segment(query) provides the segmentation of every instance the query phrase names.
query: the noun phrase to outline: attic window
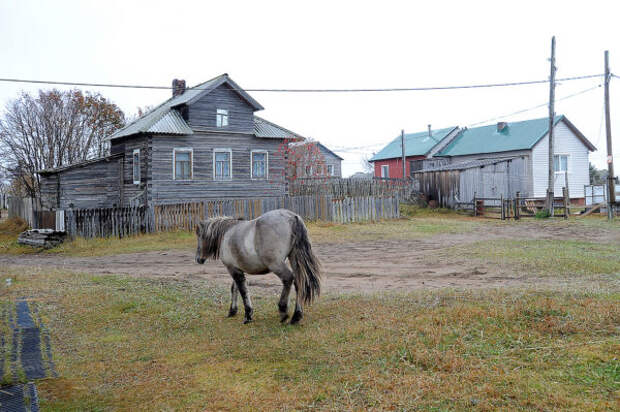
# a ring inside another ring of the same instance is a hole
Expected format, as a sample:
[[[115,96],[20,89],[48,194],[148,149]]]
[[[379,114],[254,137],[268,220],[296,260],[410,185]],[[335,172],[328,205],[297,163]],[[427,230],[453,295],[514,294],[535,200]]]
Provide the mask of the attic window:
[[[228,110],[224,109],[217,109],[216,118],[216,124],[218,128],[228,126]]]

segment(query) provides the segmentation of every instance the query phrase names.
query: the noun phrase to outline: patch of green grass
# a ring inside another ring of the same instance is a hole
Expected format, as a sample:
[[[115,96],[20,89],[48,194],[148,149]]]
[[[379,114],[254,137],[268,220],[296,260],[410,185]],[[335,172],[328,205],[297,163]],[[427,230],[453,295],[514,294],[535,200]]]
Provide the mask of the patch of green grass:
[[[512,267],[515,271],[524,270],[542,275],[553,275],[566,277],[605,274],[620,274],[620,256],[618,243],[603,243],[572,240],[515,240],[501,239],[497,240],[477,242],[466,246],[452,248],[448,253],[455,253],[464,254],[481,260],[488,264],[500,264]]]
[[[434,410],[451,409],[525,409],[602,410],[614,408],[620,386],[618,379],[618,329],[620,325],[620,293],[612,291],[575,291],[568,293],[514,290],[456,292],[452,291],[360,296],[325,295],[308,310],[301,326],[279,324],[275,295],[255,300],[255,323],[243,325],[240,318],[227,319],[228,291],[201,283],[132,279],[39,270],[29,274],[22,274],[3,298],[9,300],[26,295],[36,298],[52,337],[54,360],[61,377],[37,383],[42,407],[46,410],[205,410],[258,410],[317,409],[321,410],[408,409]],[[0,280],[14,275],[0,268]]]

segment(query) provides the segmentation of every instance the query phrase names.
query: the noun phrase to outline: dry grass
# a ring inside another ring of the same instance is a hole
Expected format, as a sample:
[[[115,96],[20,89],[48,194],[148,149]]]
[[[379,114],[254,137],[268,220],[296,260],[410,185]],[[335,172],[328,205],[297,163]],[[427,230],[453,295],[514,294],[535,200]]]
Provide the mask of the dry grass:
[[[44,410],[363,410],[367,409],[420,410],[516,409],[607,410],[616,407],[620,394],[620,339],[620,294],[613,290],[563,292],[551,291],[424,292],[402,295],[350,296],[325,296],[308,311],[303,326],[293,327],[277,323],[276,296],[256,300],[256,322],[243,326],[239,319],[225,319],[229,296],[225,290],[188,282],[166,282],[54,272],[22,274],[0,269],[0,282],[11,275],[15,285],[1,296],[6,302],[20,296],[31,296],[42,310],[44,320],[51,328],[55,359],[61,378],[48,379],[37,384]]]

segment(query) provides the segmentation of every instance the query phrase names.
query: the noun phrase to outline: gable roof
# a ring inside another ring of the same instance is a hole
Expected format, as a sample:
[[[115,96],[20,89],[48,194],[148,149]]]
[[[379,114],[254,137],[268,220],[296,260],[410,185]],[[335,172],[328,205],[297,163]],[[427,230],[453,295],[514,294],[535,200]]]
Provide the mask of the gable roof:
[[[503,152],[532,149],[548,132],[549,118],[539,118],[516,122],[510,122],[504,130],[498,132],[496,124],[468,129],[463,129],[456,138],[435,156],[455,156]],[[559,122],[563,121],[590,151],[597,150],[578,129],[563,115],[557,115],[554,120],[554,128]]]
[[[110,140],[142,133],[147,133],[177,135],[193,135],[192,129],[183,118],[177,108],[182,105],[192,103],[206,95],[221,85],[226,83],[257,111],[264,108],[246,92],[242,89],[225,73],[194,87],[186,89],[183,94],[172,97],[139,118],[108,136],[103,140]],[[291,138],[304,138],[291,131],[254,115],[254,135],[261,138],[276,138],[280,139]]]
[[[495,158],[487,159],[478,159],[455,163],[447,164],[415,171],[411,172],[414,173],[436,172],[441,171],[463,170],[467,169],[487,166],[496,164],[504,162],[518,158],[516,155],[512,157]]]
[[[343,160],[343,158],[338,155],[334,152],[321,143],[319,142],[317,142],[318,146],[323,149],[330,154],[337,158],[341,160]]]
[[[450,127],[431,131],[431,136],[428,135],[428,131],[415,133],[409,133],[404,135],[405,139],[405,156],[420,156],[425,155],[432,150],[433,147],[439,143],[457,127]],[[369,160],[374,161],[394,158],[398,158],[402,156],[401,142],[401,138],[399,135]]]

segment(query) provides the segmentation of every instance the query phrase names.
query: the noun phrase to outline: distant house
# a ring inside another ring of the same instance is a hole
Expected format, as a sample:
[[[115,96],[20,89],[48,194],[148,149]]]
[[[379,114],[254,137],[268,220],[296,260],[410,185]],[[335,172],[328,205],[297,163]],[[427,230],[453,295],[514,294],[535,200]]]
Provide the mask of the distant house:
[[[283,146],[289,140],[300,140],[304,137],[254,115],[262,106],[227,75],[224,74],[187,90],[184,81],[174,80],[172,97],[135,121],[106,138],[110,143],[110,156],[60,168],[40,171],[42,200],[44,206],[51,209],[80,208],[95,208],[130,205],[151,205],[197,201],[210,199],[282,196],[285,191],[285,163]]]
[[[413,152],[406,146],[406,153],[416,153],[409,163],[408,175],[424,182],[421,187],[437,196],[448,196],[459,201],[470,201],[474,191],[480,195],[513,197],[518,190],[522,196],[541,198],[545,197],[548,181],[548,118],[541,118],[511,123],[503,122],[493,125],[471,128],[451,128],[438,131],[436,140],[431,141],[423,139],[424,133],[412,134],[417,137],[410,140]],[[554,171],[554,191],[556,196],[561,196],[563,187],[568,183],[570,198],[580,200],[584,199],[584,186],[589,184],[589,152],[596,150],[590,141],[562,114],[554,118]],[[395,161],[399,137],[372,159],[375,163],[375,176],[381,177],[386,160]],[[438,177],[441,172],[444,176],[450,171],[455,175],[469,176],[458,182],[454,181],[450,186]]]
[[[287,176],[292,179],[299,178],[332,177],[342,177],[342,158],[324,145],[317,141],[303,141],[305,142],[294,143],[290,145],[288,157],[289,166],[288,167]]]
[[[405,160],[406,176],[411,176],[412,171],[421,169],[422,165],[421,161],[430,157],[448,140],[454,137],[458,132],[458,127],[447,128],[417,133],[408,133],[404,135],[405,145]],[[384,178],[403,178],[402,153],[401,136],[398,136],[380,151],[373,156],[369,161],[374,164],[374,176]]]

